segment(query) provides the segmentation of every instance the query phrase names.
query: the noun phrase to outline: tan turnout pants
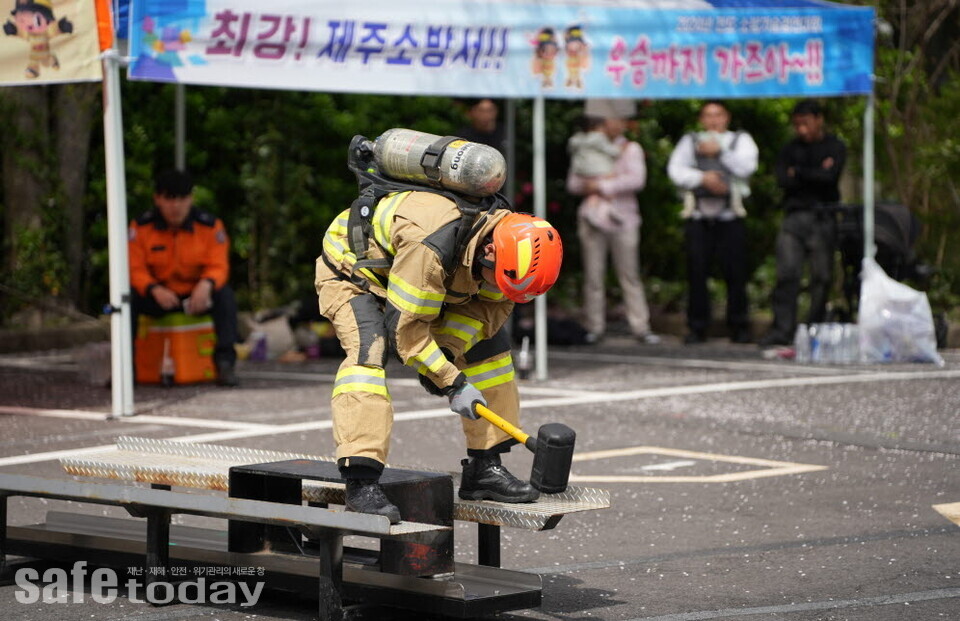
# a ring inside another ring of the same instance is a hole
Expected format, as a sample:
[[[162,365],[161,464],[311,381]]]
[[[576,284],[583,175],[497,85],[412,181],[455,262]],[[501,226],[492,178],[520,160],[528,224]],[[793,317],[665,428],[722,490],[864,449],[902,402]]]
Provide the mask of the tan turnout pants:
[[[341,465],[350,466],[349,458],[361,457],[385,464],[388,456],[393,419],[393,409],[386,383],[387,328],[384,319],[383,303],[380,299],[349,281],[342,279],[319,260],[317,266],[317,284],[320,311],[332,324],[346,356],[339,367],[332,397],[333,434],[337,447],[336,457]],[[508,340],[501,337],[507,348],[488,345],[495,339],[480,342],[464,355],[459,355],[452,361],[482,393],[490,409],[515,425],[519,425],[519,401]],[[482,419],[474,421],[461,419],[468,452],[505,449],[515,442],[504,431]],[[446,313],[442,312],[431,325],[439,346],[456,352],[460,349],[448,336],[435,333],[444,325]],[[478,360],[477,355],[484,356],[484,351],[492,354]]]

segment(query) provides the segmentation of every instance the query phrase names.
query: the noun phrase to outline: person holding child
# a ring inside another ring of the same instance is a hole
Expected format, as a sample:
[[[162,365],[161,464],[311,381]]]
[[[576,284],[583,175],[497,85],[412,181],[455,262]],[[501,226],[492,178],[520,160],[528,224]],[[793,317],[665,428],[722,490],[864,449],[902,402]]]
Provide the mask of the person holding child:
[[[605,285],[608,253],[610,254],[623,295],[630,332],[642,343],[655,344],[661,339],[650,331],[649,311],[639,271],[638,255],[641,220],[636,193],[644,188],[646,183],[646,166],[641,145],[624,137],[628,121],[635,113],[635,103],[630,100],[614,100],[592,99],[585,105],[586,127],[592,129],[573,135],[568,146],[572,159],[566,182],[567,191],[584,197],[578,209],[578,230],[584,273],[584,325],[589,343],[596,343],[603,337],[606,327],[606,296]]]
[[[667,170],[670,178],[680,191],[684,206],[680,215],[684,222],[684,231],[688,286],[687,322],[689,331],[684,340],[687,345],[706,343],[712,319],[708,280],[714,266],[718,266],[727,287],[726,321],[731,341],[735,343],[749,343],[752,339],[748,307],[747,284],[749,277],[744,201],[750,194],[749,178],[758,168],[758,146],[747,132],[729,130],[731,115],[725,103],[718,100],[708,100],[701,105],[698,120],[701,130],[687,133],[680,139],[669,160]]]

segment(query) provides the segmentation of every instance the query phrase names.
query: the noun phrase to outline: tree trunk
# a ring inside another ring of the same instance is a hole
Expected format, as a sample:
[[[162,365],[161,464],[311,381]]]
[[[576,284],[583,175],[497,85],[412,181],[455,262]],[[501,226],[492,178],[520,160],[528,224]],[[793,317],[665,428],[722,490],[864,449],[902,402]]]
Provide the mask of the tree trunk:
[[[69,271],[64,293],[67,300],[76,307],[82,307],[81,288],[87,263],[84,259],[86,233],[84,196],[86,191],[87,169],[94,115],[99,108],[98,104],[101,87],[100,83],[76,83],[53,87],[52,105],[55,127],[56,154],[63,191],[63,209],[65,213],[65,229],[64,252]]]
[[[1,91],[8,114],[4,131],[0,133],[3,155],[3,180],[5,215],[4,240],[6,265],[9,270],[16,270],[19,262],[19,238],[23,230],[38,230],[42,225],[42,208],[44,200],[51,194],[44,184],[46,175],[49,140],[49,111],[46,86],[6,88]]]

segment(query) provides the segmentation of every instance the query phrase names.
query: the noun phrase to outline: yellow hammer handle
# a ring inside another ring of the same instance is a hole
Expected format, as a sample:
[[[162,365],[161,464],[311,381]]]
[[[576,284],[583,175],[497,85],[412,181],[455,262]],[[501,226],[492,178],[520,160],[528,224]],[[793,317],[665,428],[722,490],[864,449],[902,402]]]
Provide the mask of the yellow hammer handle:
[[[474,405],[476,412],[492,424],[496,426],[515,439],[522,444],[526,444],[530,436],[501,417],[488,408],[478,403]]]

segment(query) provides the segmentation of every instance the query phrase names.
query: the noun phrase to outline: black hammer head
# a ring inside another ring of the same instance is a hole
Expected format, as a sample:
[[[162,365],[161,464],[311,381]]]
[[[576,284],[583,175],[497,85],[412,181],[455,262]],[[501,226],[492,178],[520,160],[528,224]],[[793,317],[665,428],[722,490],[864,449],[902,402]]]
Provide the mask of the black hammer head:
[[[545,493],[558,493],[566,490],[568,483],[574,449],[576,435],[574,431],[565,425],[557,423],[548,423],[541,427],[538,434],[537,443],[530,480],[531,484],[537,489]]]

